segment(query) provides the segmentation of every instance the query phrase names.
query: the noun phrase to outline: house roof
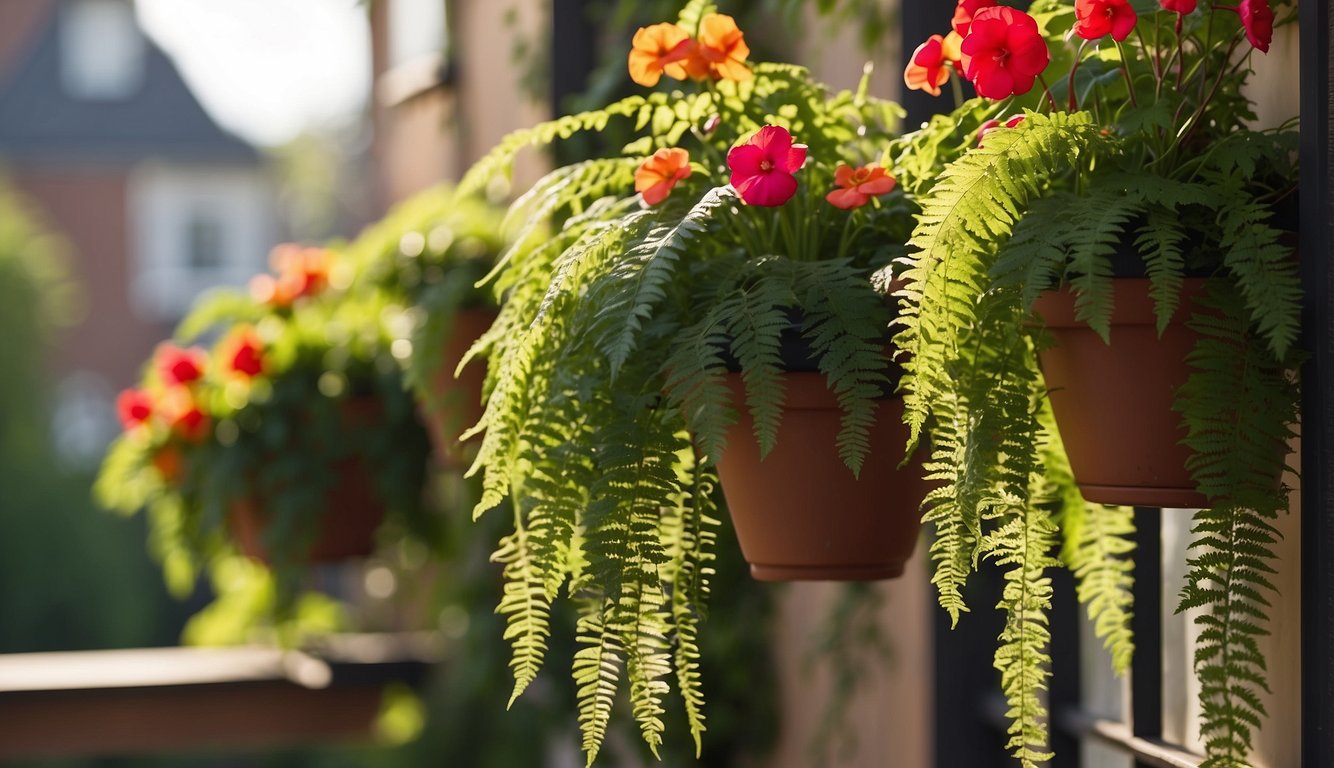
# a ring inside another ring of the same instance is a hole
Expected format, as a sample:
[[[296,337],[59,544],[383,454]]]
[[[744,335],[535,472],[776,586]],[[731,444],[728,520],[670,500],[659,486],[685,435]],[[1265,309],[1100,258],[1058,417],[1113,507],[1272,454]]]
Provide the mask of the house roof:
[[[222,129],[206,113],[169,58],[150,40],[146,40],[143,85],[130,97],[118,100],[85,100],[71,95],[62,83],[59,24],[59,13],[53,13],[38,32],[39,38],[29,46],[24,59],[14,62],[0,77],[0,156],[15,164],[53,163],[68,164],[132,164],[150,157],[199,162],[249,164],[257,163],[260,157],[254,147]]]

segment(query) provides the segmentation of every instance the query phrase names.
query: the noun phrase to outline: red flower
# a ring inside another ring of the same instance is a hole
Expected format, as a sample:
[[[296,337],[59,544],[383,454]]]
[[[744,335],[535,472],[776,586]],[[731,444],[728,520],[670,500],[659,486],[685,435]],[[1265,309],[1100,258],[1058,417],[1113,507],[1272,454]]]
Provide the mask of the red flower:
[[[1039,32],[1036,21],[1029,14],[1007,7],[982,8],[973,17],[969,34],[961,45],[961,52],[966,57],[965,74],[982,96],[996,100],[1026,93],[1031,89],[1036,78],[1046,67],[1050,59],[1046,43]]]
[[[997,0],[959,0],[952,19],[952,29],[962,38],[967,38],[974,17],[980,10],[997,6]]]
[[[983,140],[987,134],[1001,127],[1002,123],[997,119],[990,119],[982,124],[977,131],[977,145],[980,149],[983,145]],[[1006,128],[1014,128],[1025,120],[1025,114],[1018,114],[1008,119],[1002,126]]]
[[[1086,40],[1096,40],[1110,34],[1117,43],[1123,41],[1133,30],[1137,20],[1136,12],[1127,0],[1076,0],[1075,4],[1076,22],[1074,28],[1075,33]]]
[[[806,158],[807,146],[793,143],[792,135],[782,127],[765,125],[748,142],[732,148],[726,158],[732,173],[729,181],[746,204],[764,207],[775,207],[783,204],[795,194],[798,184],[793,174],[800,169]]]
[[[263,344],[258,334],[252,326],[245,325],[235,329],[219,346],[219,353],[227,372],[250,378],[260,375],[264,368]]]
[[[874,196],[886,194],[893,190],[897,181],[877,164],[869,164],[855,170],[845,163],[840,163],[836,171],[835,182],[838,188],[826,194],[826,201],[841,209],[852,209],[866,204]]]
[[[1275,16],[1267,0],[1242,0],[1236,8],[1248,39],[1255,48],[1267,54],[1273,37],[1273,27]]]
[[[164,385],[169,386],[187,385],[196,381],[202,377],[206,361],[205,353],[198,348],[182,349],[168,342],[161,345],[156,353],[156,361],[159,377]]]
[[[649,205],[656,205],[666,198],[679,180],[686,178],[691,174],[688,151],[680,148],[660,148],[635,171],[635,191],[642,193],[644,201]]]
[[[687,32],[676,24],[662,23],[646,27],[641,27],[635,34],[632,41],[632,49],[628,57],[628,67],[631,78],[635,83],[648,87],[656,85],[663,73],[678,79],[684,79],[686,72],[681,62],[687,57],[693,44]]]
[[[146,423],[153,415],[153,403],[148,393],[140,389],[126,389],[119,394],[116,401],[116,408],[118,417],[124,429],[128,431]]]
[[[1197,6],[1197,0],[1159,0],[1163,9],[1182,15],[1187,15],[1193,12]]]
[[[911,90],[923,90],[934,96],[941,95],[940,86],[949,80],[949,71],[946,65],[948,60],[945,54],[942,35],[932,35],[929,39],[918,47],[910,58],[904,74],[905,85]]]

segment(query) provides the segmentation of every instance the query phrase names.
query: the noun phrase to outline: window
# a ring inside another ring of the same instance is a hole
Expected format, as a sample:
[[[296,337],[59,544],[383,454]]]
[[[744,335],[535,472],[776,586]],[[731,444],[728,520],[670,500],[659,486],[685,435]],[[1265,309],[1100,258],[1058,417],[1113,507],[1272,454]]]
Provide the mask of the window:
[[[260,168],[227,168],[147,163],[132,174],[129,186],[129,223],[131,234],[130,281],[128,288],[132,307],[144,319],[172,322],[180,318],[200,292],[221,285],[242,286],[255,273],[262,270],[276,233],[272,193]]]
[[[443,60],[446,44],[447,17],[445,0],[389,0],[388,11],[389,63],[392,68],[418,60],[426,59]]]
[[[215,217],[200,211],[196,211],[191,214],[187,224],[185,249],[188,266],[195,270],[216,270],[224,266],[223,229],[220,221]]]
[[[115,100],[128,98],[138,92],[144,79],[146,43],[137,25],[132,6],[124,0],[73,0],[64,7],[59,29],[61,81],[65,91],[76,98],[94,100]]]

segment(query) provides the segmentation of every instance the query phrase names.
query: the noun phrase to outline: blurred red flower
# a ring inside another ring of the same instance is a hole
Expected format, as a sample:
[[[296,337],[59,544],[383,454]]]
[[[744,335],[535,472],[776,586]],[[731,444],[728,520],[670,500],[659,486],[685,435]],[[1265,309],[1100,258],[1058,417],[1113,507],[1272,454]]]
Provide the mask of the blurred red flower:
[[[668,197],[672,189],[679,180],[686,178],[691,174],[688,151],[680,148],[660,148],[635,171],[635,191],[642,193],[644,201],[649,205],[656,205]]]
[[[1122,42],[1134,29],[1137,19],[1136,12],[1127,0],[1076,0],[1075,4],[1076,22],[1074,28],[1075,33],[1086,40],[1096,40],[1110,34],[1115,41]]]

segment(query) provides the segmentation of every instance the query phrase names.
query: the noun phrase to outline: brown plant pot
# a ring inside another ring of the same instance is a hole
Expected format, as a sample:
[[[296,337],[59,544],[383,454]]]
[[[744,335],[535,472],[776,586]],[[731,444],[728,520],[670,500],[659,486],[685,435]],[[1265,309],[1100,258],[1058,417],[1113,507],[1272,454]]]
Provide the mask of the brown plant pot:
[[[323,511],[318,520],[319,531],[311,537],[311,545],[303,560],[310,563],[327,563],[369,556],[375,549],[375,533],[386,516],[386,508],[378,496],[370,469],[360,457],[351,457],[338,462],[333,469],[336,481],[325,495]],[[273,561],[264,543],[265,533],[272,516],[262,499],[251,494],[238,499],[231,505],[229,523],[234,540],[243,554],[268,564]],[[362,397],[346,400],[341,407],[341,415],[350,436],[360,427],[383,418],[383,408],[378,398]],[[292,535],[308,535],[308,531],[294,531]]]
[[[485,363],[479,359],[473,360],[455,377],[457,365],[478,338],[490,328],[498,314],[493,308],[463,309],[457,313],[452,331],[445,340],[440,365],[431,378],[431,398],[422,404],[422,416],[432,442],[434,456],[441,466],[456,467],[467,464],[468,444],[474,444],[480,437],[474,437],[464,444],[459,441],[460,435],[479,421],[483,414],[482,392],[486,371]]]
[[[1044,292],[1033,306],[1053,338],[1054,345],[1040,353],[1040,363],[1061,437],[1083,498],[1096,503],[1136,506],[1199,508],[1208,504],[1185,467],[1190,451],[1182,442],[1187,435],[1179,413],[1172,410],[1177,391],[1190,374],[1186,358],[1200,336],[1185,325],[1192,299],[1203,293],[1205,282],[1203,278],[1186,278],[1181,295],[1181,306],[1172,322],[1159,338],[1148,279],[1118,278],[1113,281],[1114,306],[1109,345],[1075,315],[1075,295],[1067,288]]]
[[[784,373],[784,409],[774,448],[761,460],[740,374],[728,373],[725,379],[740,419],[728,430],[726,448],[717,469],[740,544],[754,578],[764,581],[805,580],[875,580],[899,577],[916,546],[920,524],[919,506],[927,490],[920,461],[898,469],[909,432],[902,423],[903,407],[901,398],[879,400],[871,435],[871,447],[858,479],[839,457],[836,445],[842,414],[823,374],[812,372]]]

